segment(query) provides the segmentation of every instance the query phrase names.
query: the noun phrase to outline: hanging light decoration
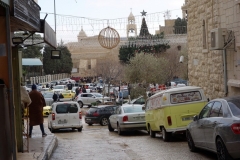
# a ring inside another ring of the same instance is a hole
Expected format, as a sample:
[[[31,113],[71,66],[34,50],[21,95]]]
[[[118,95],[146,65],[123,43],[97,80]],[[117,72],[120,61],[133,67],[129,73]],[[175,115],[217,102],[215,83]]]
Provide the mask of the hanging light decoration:
[[[98,40],[100,44],[103,48],[111,49],[116,47],[119,43],[120,41],[120,37],[118,33],[115,29],[108,26],[108,27],[101,30],[98,36]]]

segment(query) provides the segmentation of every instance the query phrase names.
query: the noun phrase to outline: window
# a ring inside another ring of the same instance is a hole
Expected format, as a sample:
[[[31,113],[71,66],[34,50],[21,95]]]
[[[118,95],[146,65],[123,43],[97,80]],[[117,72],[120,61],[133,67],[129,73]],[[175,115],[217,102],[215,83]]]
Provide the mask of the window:
[[[81,97],[88,97],[88,94],[81,94]]]
[[[92,97],[94,95],[90,94],[87,94],[87,97]]]
[[[185,92],[173,94],[170,95],[170,100],[172,104],[183,103],[195,101],[200,101],[202,100],[201,93],[198,91],[194,91],[190,92]]]
[[[208,117],[210,111],[212,106],[213,102],[208,103],[205,107],[204,107],[200,113],[199,118],[200,119]]]
[[[228,106],[229,104],[230,110],[231,110],[233,115],[239,117],[240,117],[240,100],[236,99],[231,99],[233,100],[228,101]]]
[[[219,112],[221,108],[222,104],[221,106],[221,102],[214,102],[214,103],[211,110],[209,117],[219,117]]]
[[[78,112],[78,108],[76,104],[71,104],[68,109],[69,113],[77,113]]]
[[[68,106],[70,105],[66,104],[59,104],[58,106],[57,104],[56,111],[58,114],[63,114],[68,113]]]
[[[129,106],[131,107],[123,107],[124,113],[130,113],[143,112],[142,107],[140,106],[133,106],[135,107]]]

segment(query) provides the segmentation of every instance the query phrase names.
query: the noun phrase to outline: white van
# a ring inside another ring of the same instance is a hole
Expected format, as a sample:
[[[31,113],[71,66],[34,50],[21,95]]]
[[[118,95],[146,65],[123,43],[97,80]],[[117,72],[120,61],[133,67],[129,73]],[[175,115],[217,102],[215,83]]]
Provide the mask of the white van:
[[[194,115],[198,114],[200,112],[207,102],[207,98],[205,96],[202,88],[193,86],[185,86],[181,87],[177,87],[161,91],[148,98],[145,104],[145,112],[146,126],[149,133],[152,138],[155,137],[155,133],[160,132],[162,133],[163,139],[165,141],[169,141],[173,133],[185,133],[187,125],[192,121]]]
[[[68,128],[72,128],[73,129],[71,130],[78,129],[79,132],[81,132],[83,127],[82,120],[82,113],[79,104],[76,102],[71,101],[67,102],[56,102],[52,104],[51,108],[51,112],[48,117],[48,126],[49,130],[53,133],[58,129]]]

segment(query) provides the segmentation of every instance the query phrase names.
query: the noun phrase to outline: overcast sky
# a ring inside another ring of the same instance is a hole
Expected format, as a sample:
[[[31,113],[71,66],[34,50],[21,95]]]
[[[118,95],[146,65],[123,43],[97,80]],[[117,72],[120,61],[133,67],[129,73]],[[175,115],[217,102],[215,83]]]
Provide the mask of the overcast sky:
[[[155,30],[159,29],[159,25],[164,26],[164,18],[176,19],[178,17],[182,18],[182,14],[181,7],[184,4],[185,0],[55,0],[56,12],[56,22],[56,29],[58,42],[62,38],[64,42],[77,41],[77,35],[82,27],[88,36],[98,35],[99,31],[104,28],[108,26],[115,28],[119,32],[122,37],[126,36],[126,31],[127,19],[131,11],[135,17],[137,26],[138,27],[137,32],[139,33],[142,17],[140,12],[145,11],[147,12],[146,20],[149,30],[151,34],[155,34]],[[55,29],[54,16],[54,0],[38,0],[38,3],[41,8],[41,18],[45,17],[46,13],[48,13],[46,20],[51,25],[53,29]],[[166,16],[166,12],[168,9],[170,12],[169,17]]]

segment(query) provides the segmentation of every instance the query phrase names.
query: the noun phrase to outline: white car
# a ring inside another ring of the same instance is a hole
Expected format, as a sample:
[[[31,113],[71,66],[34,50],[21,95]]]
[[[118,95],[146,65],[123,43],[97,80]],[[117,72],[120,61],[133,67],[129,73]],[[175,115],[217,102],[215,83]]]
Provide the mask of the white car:
[[[54,86],[52,91],[55,92],[59,93],[67,90],[67,86],[65,85],[58,85]]]
[[[76,98],[76,100],[79,104],[82,109],[83,105],[89,105],[87,106],[91,107],[92,103],[98,102],[100,103],[104,101],[104,102],[112,100],[110,98],[110,97],[103,96],[102,94],[98,93],[83,93],[79,94]]]
[[[113,132],[115,128],[116,129],[118,130],[118,134],[120,135],[124,132],[122,131],[135,130],[146,130],[145,112],[142,107],[144,106],[142,105],[137,105],[139,104],[133,105],[134,104],[131,104],[127,105],[120,106],[116,109],[115,114],[112,114],[109,118],[108,128],[110,132]]]
[[[80,107],[77,102],[69,101],[71,102],[56,102],[52,104],[51,109],[52,109],[50,114],[48,116],[48,127],[49,129],[53,134],[56,130],[61,129],[68,128],[72,128],[72,130],[77,129],[78,129],[79,132],[81,132],[83,127],[82,120],[82,113]]]

